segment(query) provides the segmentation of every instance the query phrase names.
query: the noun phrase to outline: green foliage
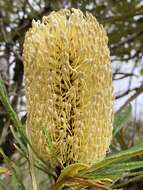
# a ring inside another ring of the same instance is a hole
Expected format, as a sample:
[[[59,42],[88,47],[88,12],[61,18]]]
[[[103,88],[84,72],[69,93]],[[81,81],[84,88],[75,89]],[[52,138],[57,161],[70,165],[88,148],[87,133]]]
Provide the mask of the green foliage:
[[[115,115],[114,123],[113,126],[114,126],[113,131],[113,136],[116,136],[118,133],[124,126],[128,120],[131,116],[132,108],[131,104],[130,104],[122,110],[120,110],[122,111],[116,114]]]
[[[63,180],[66,175],[71,176],[76,176],[85,178],[93,180],[97,182],[103,183],[110,188],[114,188],[117,181],[118,181],[118,186],[122,186],[122,178],[128,177],[129,176],[133,178],[141,175],[141,171],[143,174],[143,161],[133,161],[130,159],[138,155],[143,155],[143,143],[133,147],[128,150],[122,151],[120,153],[114,154],[105,158],[104,160],[97,163],[90,167],[88,167],[84,168],[77,164],[74,164],[69,167],[65,168],[62,172],[59,178],[59,180]],[[140,169],[138,172],[135,170]],[[128,182],[130,181],[126,181],[126,185]]]
[[[23,133],[25,133],[22,127],[22,125],[17,115],[14,111],[9,102],[8,97],[6,91],[6,87],[5,89],[4,83],[1,79],[0,82],[0,99],[8,114],[10,118],[13,123],[14,126],[16,127],[20,134],[22,134],[23,137],[25,137],[25,134]]]

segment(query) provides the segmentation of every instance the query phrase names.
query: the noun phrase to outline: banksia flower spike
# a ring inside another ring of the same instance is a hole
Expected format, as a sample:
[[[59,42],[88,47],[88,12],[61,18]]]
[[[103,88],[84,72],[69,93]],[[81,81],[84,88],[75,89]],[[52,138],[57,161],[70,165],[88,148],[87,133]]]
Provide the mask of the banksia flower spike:
[[[32,27],[27,33],[25,38],[23,55],[25,72],[26,84],[27,109],[28,113],[27,124],[31,139],[32,144],[35,150],[45,161],[50,161],[51,165],[56,166],[58,165],[65,166],[76,162],[88,164],[92,164],[102,159],[105,155],[109,147],[112,135],[112,129],[113,111],[112,106],[113,102],[112,87],[112,73],[108,46],[107,48],[108,39],[103,28],[92,15],[88,13],[85,16],[80,10],[74,9],[70,10],[64,9],[57,12],[53,12],[48,16],[43,17],[42,21],[32,22]]]

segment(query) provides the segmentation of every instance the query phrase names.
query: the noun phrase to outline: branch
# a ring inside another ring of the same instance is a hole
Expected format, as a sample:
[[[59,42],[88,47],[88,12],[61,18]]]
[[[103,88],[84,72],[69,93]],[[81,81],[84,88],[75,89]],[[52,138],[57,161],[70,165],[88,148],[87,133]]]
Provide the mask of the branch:
[[[113,80],[118,80],[123,79],[129,77],[134,77],[132,76],[137,77],[139,76],[133,73],[124,73],[120,72],[118,73],[114,73],[113,76]],[[116,78],[116,75],[123,75],[118,78]]]
[[[136,88],[136,92],[129,98],[125,101],[125,102],[119,109],[116,113],[118,113],[123,109],[132,101],[137,98],[137,96],[141,94],[143,91],[143,85],[140,86],[142,87]]]
[[[143,51],[139,50],[135,52],[134,55],[130,56],[132,55],[128,55],[128,57],[127,58],[123,57],[124,58],[120,57],[121,58],[116,57],[112,59],[111,58],[111,62],[118,61],[123,61],[121,62],[126,61],[127,62],[128,61],[135,58],[139,55],[141,54],[142,57],[142,52]],[[124,43],[126,43],[125,41]],[[127,42],[128,44],[128,41]],[[119,45],[120,47],[120,44]],[[124,44],[123,43],[123,45],[124,45]],[[114,48],[113,47],[113,49],[114,49]]]
[[[143,13],[143,6],[141,6],[137,8],[132,11],[129,11],[129,12],[119,16],[113,16],[105,18],[102,20],[105,22],[110,21],[108,22],[113,22],[117,21],[115,22],[122,21],[126,21],[128,19],[133,17],[134,16],[142,15]]]
[[[136,92],[141,90],[142,93],[143,89],[143,85],[141,85],[141,86],[136,88],[130,89],[119,95],[115,97],[116,100],[125,96],[134,91],[136,91]]]

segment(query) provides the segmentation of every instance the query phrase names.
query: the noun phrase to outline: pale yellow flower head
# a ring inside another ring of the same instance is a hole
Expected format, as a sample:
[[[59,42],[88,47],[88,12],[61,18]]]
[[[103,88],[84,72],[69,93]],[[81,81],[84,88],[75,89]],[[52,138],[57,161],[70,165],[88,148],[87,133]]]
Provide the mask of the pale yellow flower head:
[[[23,55],[25,72],[26,84],[27,109],[28,115],[27,122],[27,126],[31,136],[31,142],[36,152],[46,161],[48,160],[53,165],[61,165],[66,166],[72,163],[81,162],[79,163],[91,164],[103,159],[109,147],[112,135],[112,130],[113,110],[112,106],[113,102],[112,87],[112,75],[109,51],[107,45],[108,41],[106,33],[103,28],[92,15],[88,13],[85,16],[80,10],[74,9],[70,10],[64,9],[57,12],[53,12],[48,16],[43,17],[42,21],[32,22],[32,27],[27,33],[25,38]]]

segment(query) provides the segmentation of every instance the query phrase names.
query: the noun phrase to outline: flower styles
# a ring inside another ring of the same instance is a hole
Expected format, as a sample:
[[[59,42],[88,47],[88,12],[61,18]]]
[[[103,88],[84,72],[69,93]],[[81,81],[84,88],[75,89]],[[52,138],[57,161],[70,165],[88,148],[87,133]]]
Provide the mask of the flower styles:
[[[43,17],[42,21],[32,22],[32,27],[27,33],[25,38],[23,55],[25,72],[26,84],[27,109],[28,113],[27,124],[30,133],[32,145],[37,152],[45,161],[48,160],[54,166],[61,164],[61,166],[66,166],[72,163],[78,162],[88,164],[92,164],[102,159],[105,155],[109,147],[112,136],[113,104],[112,81],[112,74],[109,51],[107,44],[108,40],[106,33],[103,28],[92,14],[88,13],[85,15],[78,9],[64,9],[59,11],[50,13],[50,15]]]

